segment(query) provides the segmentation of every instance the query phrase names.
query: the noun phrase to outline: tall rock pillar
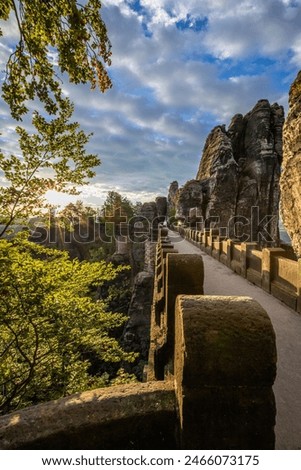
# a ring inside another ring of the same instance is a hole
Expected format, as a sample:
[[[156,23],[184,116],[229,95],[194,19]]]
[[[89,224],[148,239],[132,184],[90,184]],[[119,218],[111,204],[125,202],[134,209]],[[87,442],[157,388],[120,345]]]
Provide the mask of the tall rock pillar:
[[[283,159],[281,179],[281,209],[283,221],[287,231],[291,239],[294,250],[297,256],[301,258],[301,70],[291,87],[289,95],[289,110],[287,118],[284,125],[283,134]]]

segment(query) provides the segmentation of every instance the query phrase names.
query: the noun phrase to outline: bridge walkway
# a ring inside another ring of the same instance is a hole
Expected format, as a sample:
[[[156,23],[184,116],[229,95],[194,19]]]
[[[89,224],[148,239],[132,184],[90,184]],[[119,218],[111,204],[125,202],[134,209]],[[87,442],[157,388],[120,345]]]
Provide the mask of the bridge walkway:
[[[202,254],[205,272],[204,293],[208,295],[239,295],[251,297],[260,303],[270,316],[276,335],[277,353],[278,357],[277,366],[277,376],[274,386],[274,391],[276,399],[277,414],[276,419],[276,450],[292,450],[301,449],[301,316],[280,301],[237,274],[227,267],[179,236],[177,232],[169,231],[169,237],[180,254]]]

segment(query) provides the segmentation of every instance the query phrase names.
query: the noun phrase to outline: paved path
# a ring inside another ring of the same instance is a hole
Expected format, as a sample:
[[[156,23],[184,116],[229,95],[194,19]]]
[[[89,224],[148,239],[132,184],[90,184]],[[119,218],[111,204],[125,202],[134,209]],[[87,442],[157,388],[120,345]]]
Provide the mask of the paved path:
[[[276,449],[280,450],[293,449],[301,449],[301,316],[278,300],[261,289],[235,273],[227,267],[182,238],[177,233],[169,231],[169,235],[179,253],[196,254],[201,254],[203,258],[205,271],[204,292],[208,295],[237,295],[250,296],[260,303],[270,316],[276,334],[277,354],[278,358],[277,365],[277,376],[274,386],[277,410],[276,423]]]

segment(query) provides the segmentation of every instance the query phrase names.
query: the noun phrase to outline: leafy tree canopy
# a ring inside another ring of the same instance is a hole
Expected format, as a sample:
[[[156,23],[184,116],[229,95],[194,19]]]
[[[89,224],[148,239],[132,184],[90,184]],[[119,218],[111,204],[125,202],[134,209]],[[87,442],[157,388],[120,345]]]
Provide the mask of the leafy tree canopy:
[[[75,194],[77,188],[94,175],[93,168],[100,163],[98,156],[87,154],[85,148],[90,136],[80,130],[78,123],[72,122],[73,104],[63,93],[62,82],[65,72],[74,84],[90,82],[92,88],[98,87],[103,92],[112,86],[105,67],[110,64],[111,48],[105,25],[100,15],[101,0],[84,0],[82,5],[75,0],[0,0],[0,21],[16,20],[19,36],[8,60],[2,88],[2,96],[10,108],[12,117],[19,122],[36,103],[36,109],[32,115],[32,132],[20,126],[16,127],[20,147],[11,155],[0,152],[0,175],[4,176],[5,184],[0,190],[0,238],[11,225],[37,212],[44,204],[45,193],[50,189]],[[28,405],[60,397],[78,391],[108,384],[112,377],[103,376],[103,368],[95,369],[95,364],[105,362],[122,365],[123,361],[134,361],[135,355],[123,351],[111,332],[122,325],[126,318],[120,313],[110,313],[108,306],[111,298],[97,300],[92,291],[113,280],[124,267],[115,268],[102,262],[89,263],[70,260],[67,253],[45,248],[29,242],[23,236],[10,240],[0,239],[0,412],[4,413]],[[121,368],[120,373],[113,379],[114,383],[128,381],[127,376]]]
[[[70,203],[64,207],[64,209],[59,212],[58,215],[59,218],[67,219],[68,221],[76,223],[85,222],[90,218],[96,219],[97,215],[97,210],[89,206],[85,206],[81,200],[78,200],[74,203]]]
[[[80,262],[76,260],[70,260],[67,253],[45,248],[29,242],[23,237],[12,241],[0,240],[0,260],[1,264],[0,281],[0,412],[4,413],[32,404],[53,399],[79,391],[108,384],[108,377],[96,374],[91,376],[91,359],[95,367],[95,360],[118,364],[124,361],[132,362],[137,355],[131,353],[125,353],[111,334],[113,329],[122,325],[126,319],[122,314],[109,312],[105,299],[95,300],[91,294],[91,288],[102,286],[104,282],[113,280],[125,267],[114,267],[103,262]],[[119,380],[129,379],[121,372]]]
[[[95,175],[93,168],[101,163],[98,156],[87,154],[85,148],[90,136],[79,129],[79,124],[71,122],[73,105],[63,92],[61,78],[65,72],[73,83],[91,83],[92,88],[99,87],[103,92],[112,86],[105,67],[111,63],[111,47],[107,34],[106,27],[100,15],[101,4],[100,0],[86,0],[81,4],[75,0],[0,0],[0,20],[6,21],[14,16],[19,32],[19,38],[7,62],[5,78],[2,87],[2,96],[9,106],[13,118],[20,121],[23,115],[29,111],[29,100],[39,100],[44,106],[42,112],[34,111],[32,119],[33,133],[17,125],[16,130],[19,140],[20,153],[9,155],[0,152],[0,174],[6,179],[5,187],[0,188],[0,218],[4,225],[0,231],[0,238],[12,223],[22,216],[25,218],[44,205],[44,196],[49,189],[76,194],[76,187],[87,183],[87,179]]]
[[[130,200],[124,196],[120,195],[119,193],[114,191],[110,191],[107,196],[102,209],[104,219],[111,221],[116,223],[125,222],[132,218],[134,215],[134,207]]]
[[[87,178],[91,178],[94,174],[92,167],[100,163],[96,155],[86,153],[85,146],[89,138],[79,127],[77,123],[68,122],[74,107],[69,103],[59,116],[48,121],[38,113],[34,113],[33,122],[37,132],[32,135],[19,126],[15,129],[19,136],[19,142],[22,153],[22,158],[15,155],[6,155],[0,152],[0,167],[8,184],[0,188],[0,214],[5,223],[0,233],[0,237],[15,220],[21,218],[25,219],[30,215],[40,210],[45,204],[44,195],[49,190],[54,190],[71,194],[78,194],[76,187],[85,183]]]
[[[19,119],[28,111],[27,100],[37,98],[44,104],[46,111],[50,114],[55,114],[60,106],[64,106],[65,101],[62,92],[61,81],[57,74],[57,69],[68,74],[70,81],[76,84],[90,82],[92,88],[99,87],[103,92],[112,86],[105,67],[111,63],[111,47],[107,34],[106,27],[100,15],[101,4],[100,0],[87,0],[82,4],[75,0],[1,0],[0,9],[0,19],[8,20],[11,14],[16,20],[19,31],[19,37],[18,42],[7,63],[5,81],[3,85],[3,97],[10,107],[12,115],[15,119]]]

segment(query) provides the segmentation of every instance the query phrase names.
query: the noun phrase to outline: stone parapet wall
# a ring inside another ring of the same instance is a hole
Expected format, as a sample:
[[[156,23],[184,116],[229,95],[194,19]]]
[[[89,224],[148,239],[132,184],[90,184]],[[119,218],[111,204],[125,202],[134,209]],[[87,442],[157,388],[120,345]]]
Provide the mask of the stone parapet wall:
[[[266,248],[260,249],[256,243],[241,243],[237,241],[213,235],[212,230],[204,232],[195,232],[188,228],[178,227],[173,227],[180,235],[236,272],[246,278],[251,282],[267,291],[282,301],[287,305],[301,314],[301,259],[295,260],[293,258],[291,250],[284,245],[276,248]]]
[[[35,406],[4,416],[0,418],[0,449],[133,449],[172,448],[176,445],[175,438],[176,403],[173,382],[157,382],[155,383],[123,385],[99,389],[76,394],[66,398]]]
[[[148,380],[163,379],[170,374],[173,374],[174,365],[175,305],[177,296],[181,294],[203,294],[204,271],[202,257],[193,255],[186,255],[178,254],[168,237],[168,229],[162,229],[160,233],[159,240],[157,247],[157,264],[155,276],[152,313],[151,326],[151,340],[147,373]]]
[[[145,248],[144,267],[144,271],[149,272],[153,274],[155,270],[155,259],[156,243],[150,240],[146,240],[145,243]]]
[[[168,236],[168,230],[163,230],[160,235],[157,250],[157,261],[151,329],[151,344],[148,368],[148,379],[174,381],[178,412],[179,448],[187,449],[273,449],[275,444],[275,400],[272,388],[275,379],[277,358],[275,342],[275,335],[271,322],[265,310],[255,301],[246,297],[203,296],[204,268],[201,255],[182,255],[175,253]],[[204,241],[216,248],[217,234],[214,230],[202,234],[195,230],[187,230],[187,235],[197,246]],[[237,262],[246,249],[237,244]],[[232,252],[232,246],[227,243],[228,251]]]
[[[247,297],[205,296],[178,296],[176,305],[175,370],[176,391],[180,415],[181,435],[181,448],[189,449],[274,449],[275,401],[272,389],[276,374],[276,358],[275,335],[270,319],[264,309],[255,301]]]

